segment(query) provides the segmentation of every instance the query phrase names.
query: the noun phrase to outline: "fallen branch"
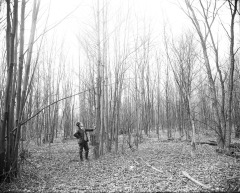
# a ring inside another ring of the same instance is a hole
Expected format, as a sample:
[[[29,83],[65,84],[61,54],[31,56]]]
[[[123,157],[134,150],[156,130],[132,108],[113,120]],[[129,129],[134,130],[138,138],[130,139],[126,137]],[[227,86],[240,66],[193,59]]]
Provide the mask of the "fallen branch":
[[[201,144],[201,145],[205,144],[213,146],[217,146],[217,142],[215,141],[214,141],[208,140],[210,141],[205,142],[207,141],[203,142],[198,142],[195,144]],[[240,143],[232,143],[232,145],[231,143],[229,147],[232,148],[236,149],[235,150],[235,151],[239,151],[240,153]]]
[[[228,150],[224,149],[216,149],[215,151],[220,154],[221,154],[232,157],[238,159],[240,158],[240,152],[238,151],[235,150],[237,149],[232,149]]]
[[[152,169],[161,173],[164,172],[152,166],[148,163],[143,160],[144,159],[140,157],[140,158],[147,166],[152,168]]]
[[[200,186],[206,189],[211,189],[211,187],[203,184],[192,177],[185,171],[182,171],[182,174],[189,179]]]
[[[238,179],[240,179],[240,176],[235,176],[227,178],[227,180]]]
[[[201,145],[205,144],[213,146],[217,146],[217,143],[213,141],[208,141],[210,142],[198,142],[195,144],[201,144]]]
[[[133,158],[133,160],[138,167],[140,164],[141,163],[139,163],[135,160]]]

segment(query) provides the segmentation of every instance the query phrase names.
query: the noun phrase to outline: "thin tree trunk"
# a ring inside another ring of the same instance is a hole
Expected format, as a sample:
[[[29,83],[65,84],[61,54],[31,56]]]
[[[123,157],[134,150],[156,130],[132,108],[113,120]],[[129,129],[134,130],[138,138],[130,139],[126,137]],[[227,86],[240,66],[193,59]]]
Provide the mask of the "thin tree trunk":
[[[21,17],[20,34],[20,39],[19,56],[18,74],[17,87],[17,99],[16,116],[16,121],[17,127],[19,127],[20,117],[20,113],[21,97],[22,79],[23,66],[24,54],[23,52],[24,48],[24,39],[25,21],[25,8],[26,4],[25,0],[22,0],[21,11]],[[20,136],[20,133],[19,128],[17,132],[16,133],[16,139],[17,141]],[[16,150],[16,146],[15,144],[15,148]]]
[[[22,97],[18,99],[20,104],[19,103],[20,106],[17,112],[18,120],[16,135],[16,140],[14,150],[16,167],[18,167],[17,163],[18,147],[20,138],[20,134],[21,126],[19,122],[23,113],[24,105],[26,101],[26,93],[28,84],[30,68],[32,52],[34,41],[34,34],[35,36],[37,17],[40,5],[40,1],[36,2],[36,0],[34,0],[33,7],[32,19],[32,23],[30,37],[29,42],[28,53],[26,63],[25,76],[23,84],[23,88],[22,95],[18,94],[18,97]],[[22,51],[23,47],[20,47],[20,53],[19,64],[20,68],[22,68],[23,56]],[[24,8],[22,8],[21,22],[24,21],[24,12],[25,8],[25,1],[22,5]],[[24,22],[23,23],[21,27],[21,33],[20,37],[21,36],[25,34],[22,34],[24,31]],[[20,87],[19,89],[18,87],[18,92],[21,91]],[[20,75],[19,79],[23,78]],[[18,80],[20,84],[22,82]],[[24,43],[24,42],[25,41],[21,42]],[[21,84],[18,85],[21,86]],[[18,169],[15,170],[18,171]]]
[[[209,57],[207,51],[207,47],[206,42],[201,31],[199,22],[191,5],[189,1],[190,0],[185,0],[185,2],[188,8],[191,12],[192,13],[192,17],[191,19],[196,29],[199,36],[202,48],[205,64],[205,65],[207,72],[208,79],[210,86],[210,93],[212,101],[212,105],[214,110],[214,118],[217,124],[216,128],[218,132],[217,141],[219,149],[220,148],[224,148],[225,143],[223,135],[224,135],[222,128],[222,124],[221,124],[223,120],[220,117],[219,111],[218,108],[217,93],[210,65]]]
[[[230,1],[229,0],[229,5],[231,9],[232,14],[231,12],[232,17],[231,18],[230,37],[230,63],[229,80],[229,84],[228,89],[229,87],[228,93],[229,97],[228,102],[228,118],[229,118],[228,122],[229,122],[226,132],[226,141],[225,146],[228,150],[230,147],[231,140],[232,124],[232,112],[233,94],[233,86],[234,70],[235,66],[234,51],[234,24],[235,16],[237,12],[237,6],[238,0],[235,0],[234,3],[234,10],[232,10],[232,6]]]
[[[11,101],[10,101],[13,82],[13,71],[15,55],[14,53],[15,37],[16,30],[17,26],[18,6],[18,1],[14,0],[14,4],[13,13],[14,14],[13,19],[12,31],[11,33],[10,14],[10,0],[6,0],[7,6],[7,29],[6,33],[7,59],[7,70],[8,68],[7,77],[6,89],[5,93],[3,121],[2,126],[2,131],[0,134],[0,178],[3,177],[4,172],[6,173],[10,173],[11,163],[10,152],[11,148],[10,131],[10,121],[9,117]],[[5,144],[5,130],[7,130],[7,141],[6,160],[5,159],[5,148],[4,150]],[[6,168],[4,162],[5,160],[6,162]],[[4,166],[5,167],[5,172],[4,170]],[[10,180],[10,178],[7,179]],[[0,181],[2,180],[1,178]]]
[[[98,53],[97,70],[97,94],[96,111],[96,129],[94,147],[94,155],[95,159],[98,159],[100,155],[99,154],[99,144],[100,138],[99,140],[101,125],[101,70],[100,72],[101,66],[101,59],[100,34],[100,18],[99,11],[100,13],[99,6],[99,0],[97,2],[97,25],[98,41],[97,45],[98,49]]]

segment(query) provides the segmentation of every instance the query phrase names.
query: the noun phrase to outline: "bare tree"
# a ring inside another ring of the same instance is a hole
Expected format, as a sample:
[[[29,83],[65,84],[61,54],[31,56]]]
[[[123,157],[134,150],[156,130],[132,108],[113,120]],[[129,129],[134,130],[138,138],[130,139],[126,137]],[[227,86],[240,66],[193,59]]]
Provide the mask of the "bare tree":
[[[14,15],[12,25],[11,24],[11,20],[10,15],[11,13],[10,0],[6,0],[7,6],[7,24],[6,37],[7,63],[8,72],[7,73],[7,80],[5,93],[4,106],[3,122],[1,123],[0,144],[0,172],[1,180],[4,179],[6,174],[11,173],[14,171],[10,171],[11,167],[11,152],[10,152],[12,148],[11,145],[12,145],[11,140],[10,133],[12,129],[10,126],[9,118],[10,108],[11,101],[10,101],[13,82],[14,55],[15,37],[17,23],[18,9],[18,1],[14,1],[14,6],[13,11]],[[6,142],[7,146],[7,148],[5,151],[5,131],[7,131],[7,138]],[[8,179],[10,179],[10,176],[8,176]],[[6,166],[5,164],[6,161]]]
[[[209,85],[212,104],[214,111],[214,120],[216,125],[217,141],[219,148],[228,148],[230,141],[230,131],[232,126],[231,120],[231,116],[230,112],[232,112],[231,108],[232,104],[232,79],[234,67],[234,63],[232,62],[230,64],[229,87],[228,94],[229,95],[228,100],[228,127],[227,124],[227,117],[225,99],[225,88],[224,84],[225,80],[222,73],[219,62],[219,54],[218,45],[214,38],[212,30],[212,26],[218,13],[218,11],[224,3],[219,6],[218,2],[215,0],[213,4],[207,0],[204,6],[202,1],[199,1],[202,10],[196,10],[192,4],[189,0],[184,0],[187,7],[186,14],[192,22],[198,34],[202,48],[204,59],[204,63],[206,68]],[[218,100],[218,94],[214,77],[210,64],[208,44],[208,37],[210,37],[210,42],[214,52],[215,60],[215,64],[221,87],[221,91],[220,100]],[[230,50],[231,62],[234,57],[233,52],[234,33],[231,29],[230,44]],[[234,23],[234,17],[236,13],[237,0],[232,8],[230,2],[231,15],[232,13],[231,27]],[[206,31],[204,31],[200,24],[199,20],[197,17],[197,12],[200,13],[203,18]],[[210,14],[212,15],[210,18]]]
[[[195,128],[194,111],[193,106],[194,108],[193,95],[193,91],[197,88],[194,88],[193,81],[195,79],[196,75],[196,71],[195,67],[197,56],[196,44],[194,43],[193,34],[189,33],[187,34],[189,35],[184,35],[176,45],[173,41],[173,51],[175,55],[176,60],[174,61],[173,62],[172,68],[174,75],[174,77],[178,87],[180,96],[183,100],[187,115],[188,120],[192,133],[192,140],[191,138],[192,146],[193,150],[195,150]]]
[[[235,21],[235,17],[237,13],[238,0],[234,0],[234,3],[231,2],[233,1],[228,0],[231,15],[230,34],[230,53],[229,64],[230,68],[229,73],[228,94],[228,126],[226,132],[226,142],[225,146],[228,150],[230,147],[231,140],[232,124],[233,126],[232,119],[232,113],[233,97],[234,81],[233,83],[234,77],[235,61],[234,44],[235,38],[234,27]]]

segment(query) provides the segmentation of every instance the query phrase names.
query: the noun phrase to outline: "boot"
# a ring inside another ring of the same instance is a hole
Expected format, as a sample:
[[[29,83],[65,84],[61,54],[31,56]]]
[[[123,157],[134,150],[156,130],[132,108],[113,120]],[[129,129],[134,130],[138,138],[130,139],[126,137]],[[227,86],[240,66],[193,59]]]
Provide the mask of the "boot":
[[[83,161],[82,151],[81,153],[80,151],[80,161]]]
[[[85,159],[88,160],[89,160],[88,157],[88,151],[86,151],[85,154]]]

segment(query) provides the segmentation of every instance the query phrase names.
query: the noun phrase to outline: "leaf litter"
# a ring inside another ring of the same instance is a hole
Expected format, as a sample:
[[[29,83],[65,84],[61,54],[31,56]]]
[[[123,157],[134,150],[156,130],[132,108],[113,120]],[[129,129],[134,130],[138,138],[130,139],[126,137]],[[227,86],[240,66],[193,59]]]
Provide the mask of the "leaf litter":
[[[198,145],[194,157],[191,156],[191,147],[186,141],[170,141],[158,140],[155,138],[150,138],[139,145],[138,151],[125,150],[123,154],[107,153],[96,161],[92,157],[92,146],[90,149],[90,161],[79,162],[78,146],[76,140],[70,140],[64,143],[57,143],[53,145],[46,145],[39,147],[31,146],[30,150],[32,154],[22,165],[20,177],[10,184],[5,183],[1,185],[0,190],[7,191],[38,192],[97,192],[101,191],[108,192],[117,192],[121,191],[126,192],[196,192],[227,191],[236,184],[239,183],[240,173],[240,160],[215,153],[215,147],[207,145]],[[187,178],[184,174],[184,172],[211,189],[205,189]]]

